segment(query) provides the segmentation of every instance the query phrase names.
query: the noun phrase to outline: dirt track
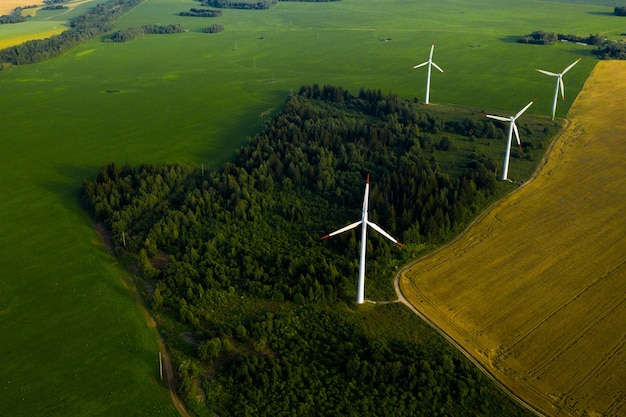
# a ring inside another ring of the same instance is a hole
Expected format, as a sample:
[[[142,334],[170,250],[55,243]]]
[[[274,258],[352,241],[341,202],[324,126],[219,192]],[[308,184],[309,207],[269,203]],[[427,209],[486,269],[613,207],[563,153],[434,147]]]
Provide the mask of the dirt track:
[[[461,237],[446,247],[419,260],[399,276],[399,289],[415,308],[451,338],[505,386],[546,415],[565,416],[626,415],[626,366],[623,360],[626,344],[626,265],[623,248],[625,227],[624,214],[626,207],[626,109],[626,61],[605,61],[597,65],[569,112],[570,126],[554,144],[543,167],[533,180],[494,206]]]

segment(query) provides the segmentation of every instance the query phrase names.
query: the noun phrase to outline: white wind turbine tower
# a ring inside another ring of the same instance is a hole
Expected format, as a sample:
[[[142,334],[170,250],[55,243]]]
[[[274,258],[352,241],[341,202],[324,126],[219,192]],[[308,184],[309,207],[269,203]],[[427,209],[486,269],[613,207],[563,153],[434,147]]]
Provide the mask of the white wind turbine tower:
[[[426,65],[428,66],[427,75],[426,93],[425,104],[429,104],[430,79],[431,77],[431,67],[433,66],[441,72],[446,73],[435,63],[434,63],[432,59],[434,50],[434,44],[433,42],[431,49],[428,61],[424,62],[413,67],[415,69]]]
[[[361,225],[360,261],[358,286],[357,303],[361,305],[364,301],[365,262],[366,248],[366,242],[367,226],[371,226],[375,230],[390,240],[395,244],[404,249],[404,245],[395,239],[376,224],[368,220],[368,206],[369,184],[370,177],[368,173],[367,177],[362,213],[362,219],[358,221],[340,229],[322,237],[321,239],[325,239],[352,229],[360,225]]]
[[[508,168],[510,156],[512,137],[514,131],[519,149],[522,150],[521,146],[518,129],[515,123],[516,119],[520,117],[535,101],[535,99],[529,103],[521,110],[516,114],[507,118],[499,116],[485,114],[486,117],[497,120],[510,123],[509,128],[507,144],[505,154],[503,170],[502,175],[502,180],[508,180]]]
[[[555,120],[555,115],[557,103],[557,99],[559,94],[559,89],[561,92],[561,96],[564,101],[564,86],[562,78],[569,70],[581,60],[580,58],[574,62],[567,67],[560,73],[555,73],[539,69],[535,70],[539,72],[546,75],[557,77],[556,86],[552,110],[552,120]]]

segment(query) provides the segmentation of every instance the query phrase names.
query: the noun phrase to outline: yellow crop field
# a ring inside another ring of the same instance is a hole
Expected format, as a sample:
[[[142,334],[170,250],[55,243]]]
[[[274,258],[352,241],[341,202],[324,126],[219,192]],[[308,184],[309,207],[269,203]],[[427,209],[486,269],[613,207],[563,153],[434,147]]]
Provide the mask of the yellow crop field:
[[[40,39],[44,39],[54,35],[59,34],[68,29],[66,27],[57,23],[53,25],[51,23],[43,22],[42,28],[29,23],[29,32],[18,32],[12,33],[9,31],[0,31],[1,36],[0,39],[0,49],[5,48],[23,43],[29,40]],[[32,22],[36,24],[40,22]]]
[[[535,178],[489,209],[460,237],[449,245],[417,261],[400,274],[397,283],[403,296],[424,316],[482,365],[487,372],[539,411],[549,416],[626,416],[626,65],[625,61],[602,61],[597,64],[569,112],[570,125],[554,143]]]
[[[30,2],[27,0],[2,0],[0,3],[0,15],[7,15],[11,13],[15,8],[19,7],[23,7],[29,5],[38,5],[43,3],[39,1],[34,1]]]

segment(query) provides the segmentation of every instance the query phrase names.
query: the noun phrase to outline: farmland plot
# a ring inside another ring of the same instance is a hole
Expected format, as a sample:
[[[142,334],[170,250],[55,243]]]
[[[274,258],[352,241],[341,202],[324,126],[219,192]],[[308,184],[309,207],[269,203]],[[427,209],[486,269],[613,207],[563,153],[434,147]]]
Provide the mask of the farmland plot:
[[[450,336],[504,385],[547,415],[570,416],[626,416],[626,260],[624,249],[626,194],[626,172],[624,163],[626,128],[626,62],[599,62],[570,110],[570,126],[554,144],[535,179],[491,208],[461,237],[446,247],[419,260],[402,273],[399,283],[404,296],[435,325]]]

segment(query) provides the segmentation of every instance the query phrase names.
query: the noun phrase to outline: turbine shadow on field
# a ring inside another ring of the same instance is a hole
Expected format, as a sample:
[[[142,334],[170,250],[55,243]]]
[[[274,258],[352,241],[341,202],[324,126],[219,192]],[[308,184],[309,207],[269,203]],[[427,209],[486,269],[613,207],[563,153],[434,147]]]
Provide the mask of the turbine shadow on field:
[[[614,16],[614,13],[612,12],[591,11],[590,11],[588,11],[587,14],[599,16]]]

